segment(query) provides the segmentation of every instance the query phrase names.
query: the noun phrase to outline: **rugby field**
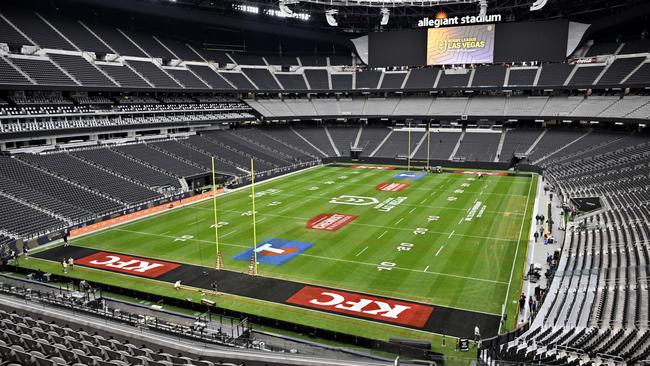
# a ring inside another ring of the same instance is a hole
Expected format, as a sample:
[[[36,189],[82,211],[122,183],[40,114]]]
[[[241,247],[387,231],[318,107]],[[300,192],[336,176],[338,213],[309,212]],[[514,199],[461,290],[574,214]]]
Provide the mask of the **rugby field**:
[[[292,312],[296,307],[305,312],[326,312],[343,322],[352,317],[362,321],[460,336],[477,323],[488,322],[495,333],[504,302],[511,320],[516,311],[516,300],[520,287],[538,177],[527,174],[509,174],[501,172],[484,172],[481,179],[472,171],[449,170],[441,174],[428,174],[418,171],[406,172],[403,167],[351,166],[319,167],[256,185],[256,212],[258,279],[235,273],[248,272],[251,264],[253,237],[251,190],[247,188],[219,196],[217,203],[219,243],[228,277],[209,272],[221,291],[245,298],[259,298],[261,306],[246,307],[246,311],[266,316]],[[71,241],[77,263],[86,267],[74,276],[92,276],[93,280],[126,287],[170,287],[176,279],[191,287],[207,287],[205,280],[198,281],[204,267],[215,266],[215,239],[213,201],[208,200],[75,238]],[[67,254],[49,249],[36,254],[29,267],[43,266],[39,261],[54,261]],[[341,329],[333,322],[313,323],[306,317],[292,320],[320,327]],[[265,301],[273,302],[272,311],[264,310]],[[149,273],[141,262],[148,263],[155,271]],[[237,300],[227,305],[238,310]],[[368,336],[367,332],[357,331],[358,335]]]

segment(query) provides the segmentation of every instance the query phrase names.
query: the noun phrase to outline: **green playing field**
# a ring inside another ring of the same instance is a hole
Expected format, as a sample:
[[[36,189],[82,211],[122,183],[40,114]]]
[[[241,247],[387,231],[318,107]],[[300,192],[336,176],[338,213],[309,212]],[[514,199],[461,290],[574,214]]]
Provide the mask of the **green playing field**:
[[[510,316],[516,313],[515,301],[520,287],[538,177],[523,174],[499,176],[451,173],[431,174],[416,172],[399,175],[405,171],[358,168],[347,166],[323,166],[256,185],[256,217],[259,275],[302,282],[310,284],[501,316],[502,306],[506,302]],[[213,201],[207,200],[77,238],[72,241],[75,246],[214,268],[216,252]],[[251,191],[249,187],[219,196],[217,202],[219,241],[226,269],[247,273],[253,238]],[[129,287],[127,277],[101,271],[94,279]],[[290,243],[294,252],[287,255],[281,248],[281,243]],[[133,278],[133,282],[141,285],[150,279]]]

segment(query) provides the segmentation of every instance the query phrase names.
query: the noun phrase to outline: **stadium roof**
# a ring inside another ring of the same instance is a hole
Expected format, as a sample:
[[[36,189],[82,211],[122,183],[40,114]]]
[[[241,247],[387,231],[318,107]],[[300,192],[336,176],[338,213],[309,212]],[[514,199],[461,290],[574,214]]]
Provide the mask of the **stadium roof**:
[[[335,8],[338,12],[337,17],[340,31],[365,33],[382,29],[397,29],[412,28],[419,18],[435,16],[438,12],[444,12],[452,16],[478,15],[482,3],[487,3],[488,14],[500,13],[505,21],[526,21],[531,20],[566,19],[588,23],[597,20],[607,18],[625,11],[633,11],[647,3],[647,0],[549,0],[541,10],[535,11],[529,10],[536,0],[220,0],[173,0],[177,4],[189,5],[226,13],[236,13],[243,5],[259,9],[257,15],[269,15],[267,9],[279,11],[281,2],[294,12],[309,15],[309,25],[324,28],[329,28],[325,18],[325,12]],[[381,16],[380,7],[390,8],[390,21],[387,27],[378,27]],[[637,15],[647,15],[649,12],[639,11]],[[292,21],[305,23],[304,20],[296,19]]]

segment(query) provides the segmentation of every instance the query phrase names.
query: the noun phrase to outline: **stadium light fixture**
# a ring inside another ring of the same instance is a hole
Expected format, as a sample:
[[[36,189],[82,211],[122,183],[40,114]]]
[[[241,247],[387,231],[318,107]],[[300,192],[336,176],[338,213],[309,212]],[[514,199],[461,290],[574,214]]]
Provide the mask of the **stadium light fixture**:
[[[289,5],[297,4],[300,3],[300,0],[280,0],[279,2],[279,6],[281,13],[283,13],[285,17],[291,17],[295,16],[295,14],[293,10],[289,8]]]
[[[530,11],[536,11],[540,10],[545,6],[548,1],[549,0],[538,0],[530,6]]]
[[[480,17],[485,17],[487,14],[487,9],[488,3],[487,5],[487,0],[479,0],[479,5],[480,9],[479,14]]]
[[[380,24],[381,26],[385,26],[388,25],[390,16],[390,10],[387,8],[382,8],[380,12],[381,12],[382,16]]]
[[[328,24],[333,27],[337,27],[338,25],[338,23],[335,17],[336,14],[338,14],[338,10],[336,9],[330,9],[325,12],[326,18]]]
[[[258,14],[259,12],[259,7],[247,5],[239,4],[233,4],[233,8],[240,11],[254,14]]]

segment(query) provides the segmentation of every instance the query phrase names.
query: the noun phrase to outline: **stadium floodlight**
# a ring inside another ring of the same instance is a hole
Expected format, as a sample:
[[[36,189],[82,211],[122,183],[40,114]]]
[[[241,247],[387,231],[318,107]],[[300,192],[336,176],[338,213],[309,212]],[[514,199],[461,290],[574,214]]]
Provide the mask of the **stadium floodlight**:
[[[548,0],[538,0],[530,6],[530,11],[537,11],[542,9],[546,4]]]
[[[381,26],[385,26],[388,25],[390,16],[390,10],[386,8],[382,8],[380,12],[381,12],[382,16],[380,24]]]
[[[337,27],[338,25],[338,23],[335,17],[336,14],[338,14],[338,10],[336,9],[330,9],[325,12],[326,18],[328,24],[333,27]]]
[[[480,17],[485,17],[487,14],[487,9],[488,3],[487,5],[487,0],[479,0],[479,5],[480,9],[479,14]]]
[[[291,4],[295,4],[299,3],[299,0],[280,0],[279,3],[279,7],[282,14],[286,17],[292,17],[294,16],[294,12],[287,6]]]

